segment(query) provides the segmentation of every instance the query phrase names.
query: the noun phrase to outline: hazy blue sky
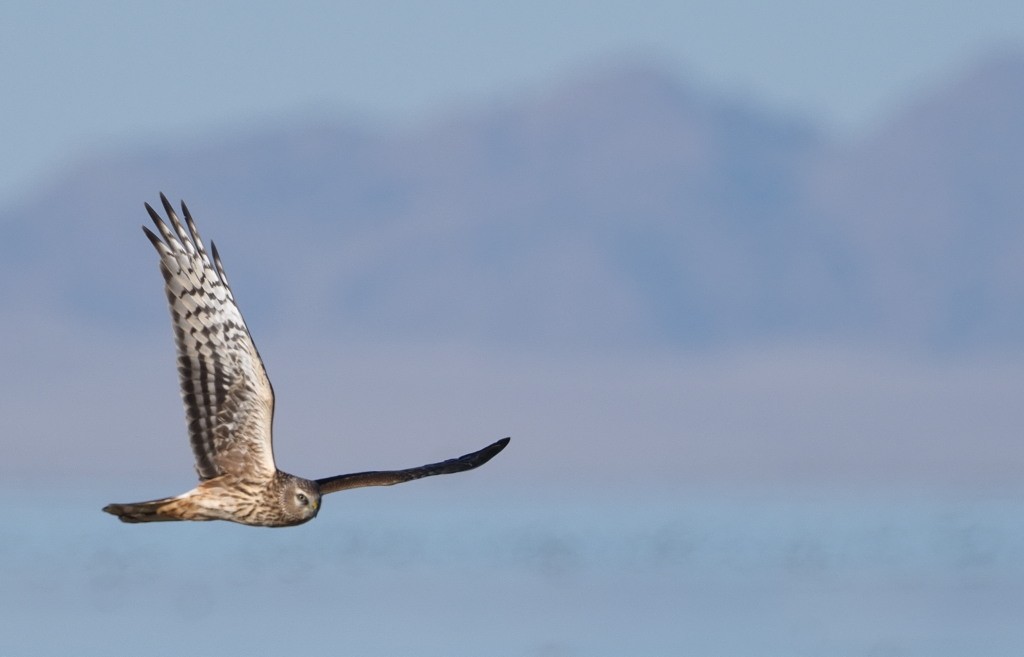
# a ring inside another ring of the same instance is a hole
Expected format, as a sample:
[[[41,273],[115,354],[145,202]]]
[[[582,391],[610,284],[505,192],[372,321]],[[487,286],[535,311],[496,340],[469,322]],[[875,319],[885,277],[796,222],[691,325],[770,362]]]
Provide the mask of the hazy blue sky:
[[[670,68],[716,87],[737,90],[779,107],[806,112],[846,132],[862,130],[902,100],[1000,44],[1024,42],[1024,4],[1016,0],[983,0],[937,3],[927,0],[862,0],[856,3],[789,0],[754,2],[736,0],[563,2],[533,0],[505,3],[453,0],[425,2],[397,1],[257,3],[229,2],[105,2],[5,3],[0,12],[3,145],[0,149],[0,204],[11,202],[52,169],[100,145],[108,148],[297,111],[339,110],[392,120],[410,120],[449,106],[527,89],[607,56],[633,52],[660,58]]]

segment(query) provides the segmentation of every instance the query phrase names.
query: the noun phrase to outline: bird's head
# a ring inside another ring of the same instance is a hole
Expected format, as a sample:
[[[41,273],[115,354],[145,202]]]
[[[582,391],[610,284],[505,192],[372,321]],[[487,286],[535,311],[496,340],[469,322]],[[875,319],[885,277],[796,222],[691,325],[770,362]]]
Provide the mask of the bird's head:
[[[315,518],[320,508],[321,495],[319,488],[315,482],[289,475],[286,483],[282,488],[282,506],[288,518],[294,520],[296,525]]]

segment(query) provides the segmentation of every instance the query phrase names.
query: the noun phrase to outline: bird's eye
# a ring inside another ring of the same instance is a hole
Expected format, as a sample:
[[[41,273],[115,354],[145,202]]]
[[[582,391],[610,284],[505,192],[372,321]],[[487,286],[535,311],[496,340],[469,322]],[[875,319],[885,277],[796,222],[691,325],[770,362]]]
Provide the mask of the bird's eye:
[[[298,493],[297,498],[300,503],[304,505],[308,505],[309,501],[307,497],[304,493]]]

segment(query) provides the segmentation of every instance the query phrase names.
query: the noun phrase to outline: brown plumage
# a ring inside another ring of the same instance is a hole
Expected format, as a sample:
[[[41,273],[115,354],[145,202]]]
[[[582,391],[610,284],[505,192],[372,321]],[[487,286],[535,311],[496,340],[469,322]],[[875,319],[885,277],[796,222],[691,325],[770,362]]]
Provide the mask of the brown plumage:
[[[171,228],[149,204],[145,206],[160,235],[142,227],[158,253],[177,346],[179,376],[199,485],[182,495],[137,503],[108,505],[102,509],[129,523],[183,520],[224,520],[258,526],[293,526],[316,517],[323,494],[359,487],[392,485],[428,476],[460,472],[481,466],[508,445],[509,437],[461,457],[404,470],[362,472],[308,480],[277,470],[272,451],[273,390],[261,359],[233,297],[216,247],[211,244],[212,259],[207,253],[187,207],[182,203],[184,226],[166,196],[160,195]]]

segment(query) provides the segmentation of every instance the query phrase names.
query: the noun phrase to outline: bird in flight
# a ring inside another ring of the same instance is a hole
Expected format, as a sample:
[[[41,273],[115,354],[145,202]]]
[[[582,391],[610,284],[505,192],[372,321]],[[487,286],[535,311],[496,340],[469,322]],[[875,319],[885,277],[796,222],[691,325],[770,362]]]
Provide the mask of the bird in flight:
[[[505,448],[510,439],[505,437],[482,449],[456,458],[404,470],[359,472],[311,480],[285,473],[276,467],[272,449],[273,390],[262,361],[234,299],[215,245],[208,255],[186,204],[181,203],[184,225],[165,195],[159,195],[171,228],[149,204],[144,204],[159,234],[142,227],[159,255],[177,348],[179,378],[199,485],[182,495],[143,502],[107,505],[103,510],[129,523],[188,520],[225,520],[248,525],[278,527],[299,525],[313,519],[319,511],[322,495],[356,487],[393,485],[429,476],[461,472],[481,466]]]

